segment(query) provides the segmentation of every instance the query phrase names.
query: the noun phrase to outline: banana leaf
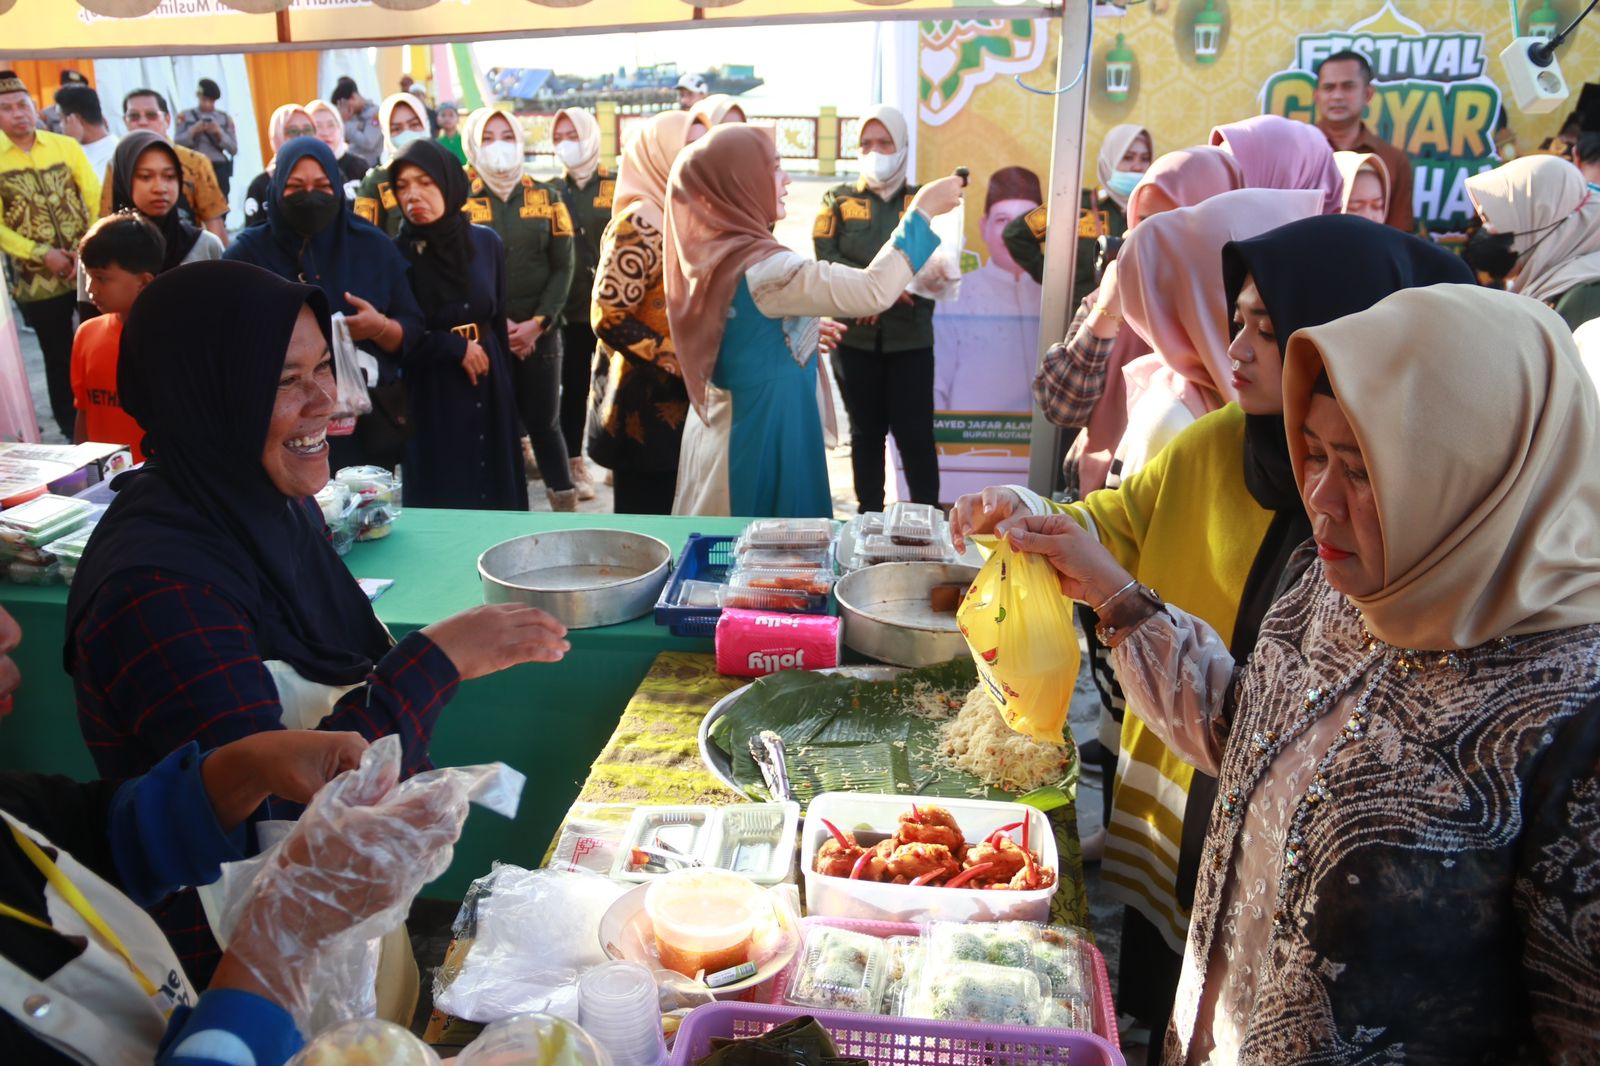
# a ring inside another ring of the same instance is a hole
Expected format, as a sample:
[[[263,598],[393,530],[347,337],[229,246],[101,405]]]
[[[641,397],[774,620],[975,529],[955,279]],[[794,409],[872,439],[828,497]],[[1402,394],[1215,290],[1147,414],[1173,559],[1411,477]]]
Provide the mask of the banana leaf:
[[[973,661],[965,658],[908,672],[887,681],[866,681],[839,674],[787,671],[756,680],[711,727],[710,742],[728,757],[733,779],[746,794],[763,803],[771,799],[759,769],[749,752],[750,738],[767,729],[783,737],[792,786],[803,808],[814,794],[826,791],[848,791],[957,798],[1018,799],[1016,795],[986,786],[979,778],[953,769],[939,759],[941,723],[914,711],[918,695],[931,689],[946,696],[952,717],[977,682]],[[1074,795],[1079,767],[1075,756],[1062,780],[1053,787],[1068,800]]]

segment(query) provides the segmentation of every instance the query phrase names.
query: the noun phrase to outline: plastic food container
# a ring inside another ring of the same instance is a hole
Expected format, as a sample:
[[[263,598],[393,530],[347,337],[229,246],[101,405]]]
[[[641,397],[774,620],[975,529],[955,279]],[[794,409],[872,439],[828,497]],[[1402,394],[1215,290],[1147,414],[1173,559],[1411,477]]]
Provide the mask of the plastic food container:
[[[7,576],[12,583],[23,585],[50,585],[62,580],[59,561],[53,560],[43,564],[14,560],[7,565]]]
[[[664,875],[652,881],[645,895],[645,908],[650,920],[663,967],[692,978],[701,971],[711,974],[749,962],[756,923],[770,912],[771,906],[762,889],[746,877],[723,871],[707,869],[689,869]]]
[[[334,477],[349,490],[356,503],[356,513],[351,521],[354,539],[358,541],[376,540],[387,536],[401,512],[401,481],[394,473],[382,467],[370,466],[344,467]]]
[[[831,518],[772,518],[753,521],[741,535],[735,549],[740,554],[752,549],[825,549],[832,543],[836,526]]]
[[[948,562],[953,561],[953,551],[942,543],[916,544],[902,544],[896,542],[885,533],[863,537],[857,546],[856,561],[861,565],[873,565],[886,562],[916,561]]]
[[[0,552],[9,560],[25,549],[39,547],[73,532],[88,521],[97,511],[95,505],[68,497],[46,494],[0,513]]]
[[[642,807],[635,810],[620,842],[610,875],[615,880],[642,883],[694,865],[737,873],[760,885],[774,885],[789,880],[799,825],[799,806],[793,803],[747,804],[724,808],[688,806],[674,807]]]
[[[784,997],[789,1004],[857,1013],[879,1013],[889,965],[887,941],[869,935],[825,926],[813,926],[807,930],[802,950],[792,967]]]
[[[743,553],[739,560],[740,567],[748,569],[799,570],[820,570],[831,571],[833,560],[827,548],[802,550],[786,549],[752,548]]]
[[[978,963],[957,963],[939,967],[930,964],[923,967],[921,982],[905,1002],[904,1016],[936,1020],[987,1024],[1031,1026],[1041,1024],[1049,998],[1049,986],[1031,971]]]
[[[943,522],[938,510],[930,505],[900,502],[893,505],[886,511],[884,521],[884,532],[896,545],[933,545],[939,537]]]
[[[814,569],[749,569],[741,566],[730,575],[728,585],[733,588],[803,592],[815,596],[826,596],[831,593],[836,578],[832,573]]]
[[[1027,923],[1003,923],[972,924],[937,922],[929,928],[927,936],[929,958],[936,965],[970,962],[977,962],[1014,968],[1031,969],[1034,964],[1034,937]]]
[[[835,792],[816,796],[809,806],[802,834],[801,855],[808,914],[896,922],[954,921],[959,922],[1048,921],[1050,901],[1059,885],[1060,869],[1056,839],[1047,818],[1038,809],[1019,804],[977,800],[938,799],[937,804],[953,813],[969,844],[979,843],[1004,826],[1027,820],[1030,846],[1039,859],[1040,870],[1054,875],[1049,887],[1018,891],[898,885],[827,876],[814,871],[815,855],[830,835],[821,822],[825,818],[867,846],[893,835],[900,814],[910,809],[907,797]]]
[[[720,589],[718,597],[721,608],[757,611],[773,611],[799,613],[820,613],[826,606],[826,596],[793,590],[725,586]]]

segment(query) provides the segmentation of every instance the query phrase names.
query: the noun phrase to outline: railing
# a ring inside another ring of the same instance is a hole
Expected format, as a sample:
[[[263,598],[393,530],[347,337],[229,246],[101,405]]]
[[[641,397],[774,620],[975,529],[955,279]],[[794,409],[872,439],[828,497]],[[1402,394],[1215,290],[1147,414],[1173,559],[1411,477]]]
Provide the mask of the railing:
[[[781,160],[816,161],[818,174],[833,174],[838,159],[855,159],[860,121],[858,117],[840,117],[832,107],[824,107],[816,116],[751,116],[752,123],[773,128]],[[639,125],[667,108],[648,105],[628,105],[603,102],[596,110],[602,133],[602,157],[610,166]],[[523,127],[528,158],[553,157],[554,151],[551,135],[556,112],[516,111],[515,115]]]

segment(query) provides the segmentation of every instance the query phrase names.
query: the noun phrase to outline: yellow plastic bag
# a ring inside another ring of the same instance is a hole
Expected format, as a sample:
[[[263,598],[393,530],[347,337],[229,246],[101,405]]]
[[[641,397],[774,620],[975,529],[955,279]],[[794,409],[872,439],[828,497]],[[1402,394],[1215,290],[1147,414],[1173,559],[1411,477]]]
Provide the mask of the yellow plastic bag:
[[[1040,555],[1014,552],[1007,540],[977,535],[973,539],[986,560],[958,611],[958,624],[972,652],[978,673],[1011,729],[1046,743],[1064,744],[1064,728],[1079,673],[1080,656],[1071,600],[1062,594],[1056,570]]]

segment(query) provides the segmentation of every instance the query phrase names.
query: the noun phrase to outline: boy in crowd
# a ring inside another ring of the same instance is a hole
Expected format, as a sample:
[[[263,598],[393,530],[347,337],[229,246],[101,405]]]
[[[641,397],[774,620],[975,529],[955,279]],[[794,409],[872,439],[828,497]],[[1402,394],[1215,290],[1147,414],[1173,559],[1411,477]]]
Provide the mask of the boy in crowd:
[[[137,422],[120,407],[117,385],[117,368],[123,323],[136,298],[160,270],[165,252],[163,236],[150,221],[129,210],[100,219],[82,240],[79,252],[82,265],[88,276],[88,295],[101,315],[81,324],[74,338],[71,362],[71,381],[76,411],[74,440],[129,445],[136,463],[144,460],[140,447],[144,434]]]

